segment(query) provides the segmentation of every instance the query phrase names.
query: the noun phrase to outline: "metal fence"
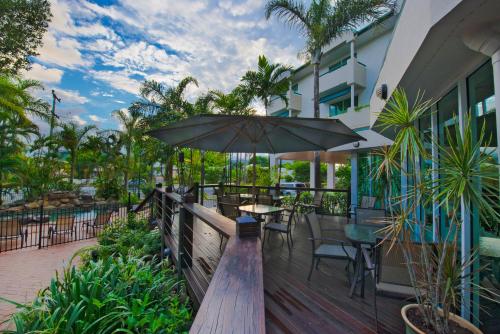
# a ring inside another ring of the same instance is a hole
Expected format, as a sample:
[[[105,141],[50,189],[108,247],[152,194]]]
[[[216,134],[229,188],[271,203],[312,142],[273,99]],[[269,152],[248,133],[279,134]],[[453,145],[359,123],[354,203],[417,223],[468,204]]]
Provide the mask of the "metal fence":
[[[46,209],[42,206],[35,209],[25,209],[17,211],[4,211],[0,212],[0,252],[4,252],[19,249],[34,247],[42,248],[54,245],[87,239],[94,238],[100,234],[106,225],[110,224],[120,218],[126,218],[128,209],[125,207],[121,207],[116,203],[107,203],[105,204],[95,204],[82,207],[78,207],[56,208]]]

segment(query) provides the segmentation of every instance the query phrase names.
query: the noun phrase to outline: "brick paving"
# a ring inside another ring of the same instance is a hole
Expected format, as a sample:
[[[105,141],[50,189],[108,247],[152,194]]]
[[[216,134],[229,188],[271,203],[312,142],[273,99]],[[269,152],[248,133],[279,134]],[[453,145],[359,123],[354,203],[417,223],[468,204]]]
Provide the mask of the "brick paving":
[[[56,271],[61,271],[76,251],[84,247],[96,244],[96,238],[92,239],[53,246],[42,249],[38,249],[34,248],[8,252],[0,254],[0,296],[21,303],[26,303],[32,301],[39,290],[48,286],[52,277],[54,277]],[[0,323],[7,319],[15,311],[15,307],[0,300]]]

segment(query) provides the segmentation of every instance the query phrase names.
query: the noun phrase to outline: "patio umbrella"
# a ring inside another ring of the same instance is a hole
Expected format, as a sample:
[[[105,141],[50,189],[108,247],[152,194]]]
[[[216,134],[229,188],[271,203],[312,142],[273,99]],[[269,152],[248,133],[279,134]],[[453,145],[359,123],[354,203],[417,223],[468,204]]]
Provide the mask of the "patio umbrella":
[[[262,116],[210,115],[198,115],[179,121],[168,126],[150,131],[149,135],[163,141],[172,146],[192,148],[222,152],[254,153],[253,170],[253,186],[255,186],[256,176],[256,153],[275,153],[313,151],[324,151],[337,146],[359,141],[365,140],[337,119],[300,118],[296,117],[290,118]]]

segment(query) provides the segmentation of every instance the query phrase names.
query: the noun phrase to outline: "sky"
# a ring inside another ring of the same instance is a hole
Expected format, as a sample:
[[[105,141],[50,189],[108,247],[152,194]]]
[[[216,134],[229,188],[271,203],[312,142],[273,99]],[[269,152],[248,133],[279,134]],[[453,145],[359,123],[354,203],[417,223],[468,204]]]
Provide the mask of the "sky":
[[[266,0],[115,0],[51,0],[52,20],[31,69],[25,76],[42,82],[45,88],[39,95],[51,103],[51,89],[55,90],[62,102],[56,106],[56,113],[64,120],[70,120],[81,125],[93,124],[103,129],[118,128],[117,122],[112,116],[112,111],[124,108],[137,99],[140,85],[145,79],[153,79],[168,85],[174,85],[187,75],[195,76],[199,83],[199,87],[190,87],[186,97],[191,100],[210,89],[229,91],[238,84],[241,77],[247,70],[256,68],[258,55],[265,54],[271,61],[297,66],[302,62],[297,56],[303,46],[303,41],[294,30],[273,18],[268,21],[264,16],[264,7]],[[42,131],[46,131],[46,124],[40,124]]]

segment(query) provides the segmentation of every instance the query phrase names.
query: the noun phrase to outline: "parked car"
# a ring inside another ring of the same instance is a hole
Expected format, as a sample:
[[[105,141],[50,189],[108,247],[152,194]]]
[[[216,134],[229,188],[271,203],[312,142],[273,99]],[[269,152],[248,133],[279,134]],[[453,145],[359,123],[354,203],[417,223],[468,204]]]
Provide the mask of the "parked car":
[[[280,182],[280,187],[285,188],[306,188],[306,184],[301,182],[282,182],[281,184]],[[290,195],[294,196],[298,193],[297,192],[296,190],[288,189],[283,189],[281,191],[283,195]]]
[[[146,180],[142,179],[133,179],[129,181],[128,182],[128,188],[131,189],[137,189],[140,185],[144,185],[146,184]]]

